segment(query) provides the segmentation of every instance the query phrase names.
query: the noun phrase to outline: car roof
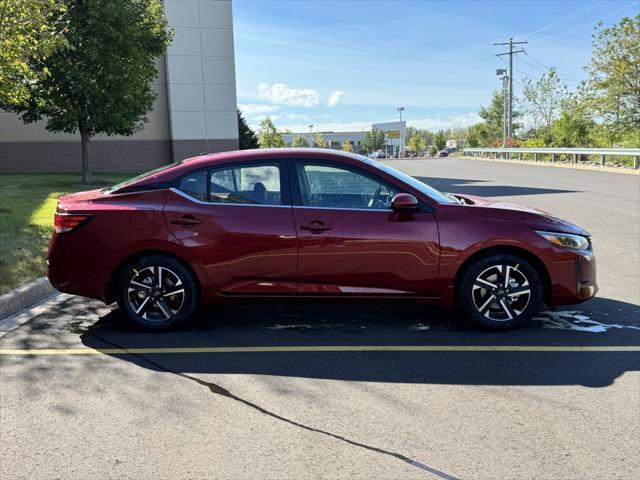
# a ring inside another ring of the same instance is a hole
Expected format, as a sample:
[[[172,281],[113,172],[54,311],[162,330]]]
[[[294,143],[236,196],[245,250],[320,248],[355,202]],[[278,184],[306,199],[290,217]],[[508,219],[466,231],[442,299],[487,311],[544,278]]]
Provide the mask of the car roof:
[[[223,152],[212,154],[205,154],[183,160],[182,165],[195,166],[204,166],[218,162],[241,161],[251,161],[275,158],[316,158],[320,157],[325,158],[336,158],[362,161],[362,156],[353,153],[336,150],[317,148],[269,148],[265,149],[258,149],[240,150],[229,152]]]
[[[269,149],[254,149],[223,152],[212,154],[205,154],[189,158],[165,169],[137,179],[125,184],[122,188],[131,188],[154,183],[171,181],[191,171],[230,162],[258,162],[270,159],[305,159],[309,158],[341,161],[353,164],[363,164],[368,162],[367,158],[353,153],[329,149],[313,148],[271,148]]]

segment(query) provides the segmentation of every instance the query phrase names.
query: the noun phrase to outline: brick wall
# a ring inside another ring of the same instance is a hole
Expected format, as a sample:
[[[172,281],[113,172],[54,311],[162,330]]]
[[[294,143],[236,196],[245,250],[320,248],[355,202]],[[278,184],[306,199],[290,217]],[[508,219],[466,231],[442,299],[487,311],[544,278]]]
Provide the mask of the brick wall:
[[[81,143],[74,141],[59,141],[53,142],[41,141],[39,142],[6,142],[0,143],[0,173],[41,172],[76,172],[81,170]],[[172,161],[170,140],[155,140],[106,141],[102,140],[89,143],[92,162],[93,171],[128,172],[140,172],[155,168]]]

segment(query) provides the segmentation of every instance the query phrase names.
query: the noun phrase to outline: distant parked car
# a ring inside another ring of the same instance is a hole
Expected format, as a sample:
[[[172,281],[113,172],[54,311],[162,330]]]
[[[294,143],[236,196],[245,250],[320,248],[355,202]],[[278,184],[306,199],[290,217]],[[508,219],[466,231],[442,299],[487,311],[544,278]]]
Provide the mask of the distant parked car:
[[[449,152],[445,149],[440,151],[435,155],[438,157],[447,157],[449,156]]]
[[[460,194],[444,194],[382,163],[355,155],[322,148],[248,150],[201,156],[166,166],[110,188],[67,195],[59,198],[47,261],[49,282],[60,291],[120,304],[121,310],[138,325],[159,331],[192,319],[200,303],[264,301],[265,297],[382,299],[394,298],[460,308],[478,325],[495,330],[519,327],[539,313],[543,300],[550,306],[578,303],[597,293],[595,263],[589,232],[541,211],[500,200]]]
[[[384,151],[382,150],[378,150],[373,152],[372,152],[367,155],[369,158],[374,159],[386,158],[386,155]]]

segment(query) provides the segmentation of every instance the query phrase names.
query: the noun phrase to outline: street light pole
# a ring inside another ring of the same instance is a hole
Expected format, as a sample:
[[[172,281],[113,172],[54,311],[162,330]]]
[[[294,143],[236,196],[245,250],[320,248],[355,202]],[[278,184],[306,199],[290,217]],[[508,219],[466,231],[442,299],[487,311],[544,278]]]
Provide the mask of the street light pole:
[[[402,112],[404,111],[404,107],[398,107],[397,110],[399,113],[399,119],[400,123],[399,128],[399,137],[400,137],[399,141],[399,145],[398,158],[402,158],[403,157],[404,149],[403,139],[402,118]]]
[[[496,69],[496,75],[502,75],[502,83],[503,105],[503,135],[502,144],[503,148],[506,147],[507,129],[507,93],[506,89],[507,85],[507,78],[506,69]]]

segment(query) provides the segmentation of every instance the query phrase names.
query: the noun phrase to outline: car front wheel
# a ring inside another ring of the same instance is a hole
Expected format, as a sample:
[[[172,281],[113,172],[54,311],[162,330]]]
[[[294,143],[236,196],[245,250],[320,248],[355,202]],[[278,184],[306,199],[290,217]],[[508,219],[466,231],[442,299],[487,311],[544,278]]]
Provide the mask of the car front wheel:
[[[186,322],[192,318],[198,307],[198,290],[196,281],[192,273],[180,262],[170,257],[159,255],[152,255],[139,258],[126,266],[121,275],[118,285],[118,303],[120,307],[135,324],[147,329],[158,330],[164,330]]]
[[[543,295],[543,290],[539,275],[533,267],[525,260],[513,255],[493,255],[478,260],[469,267],[464,274],[460,292],[460,300],[463,308],[471,320],[479,326],[493,330],[505,330],[520,327],[530,320],[540,311]]]

